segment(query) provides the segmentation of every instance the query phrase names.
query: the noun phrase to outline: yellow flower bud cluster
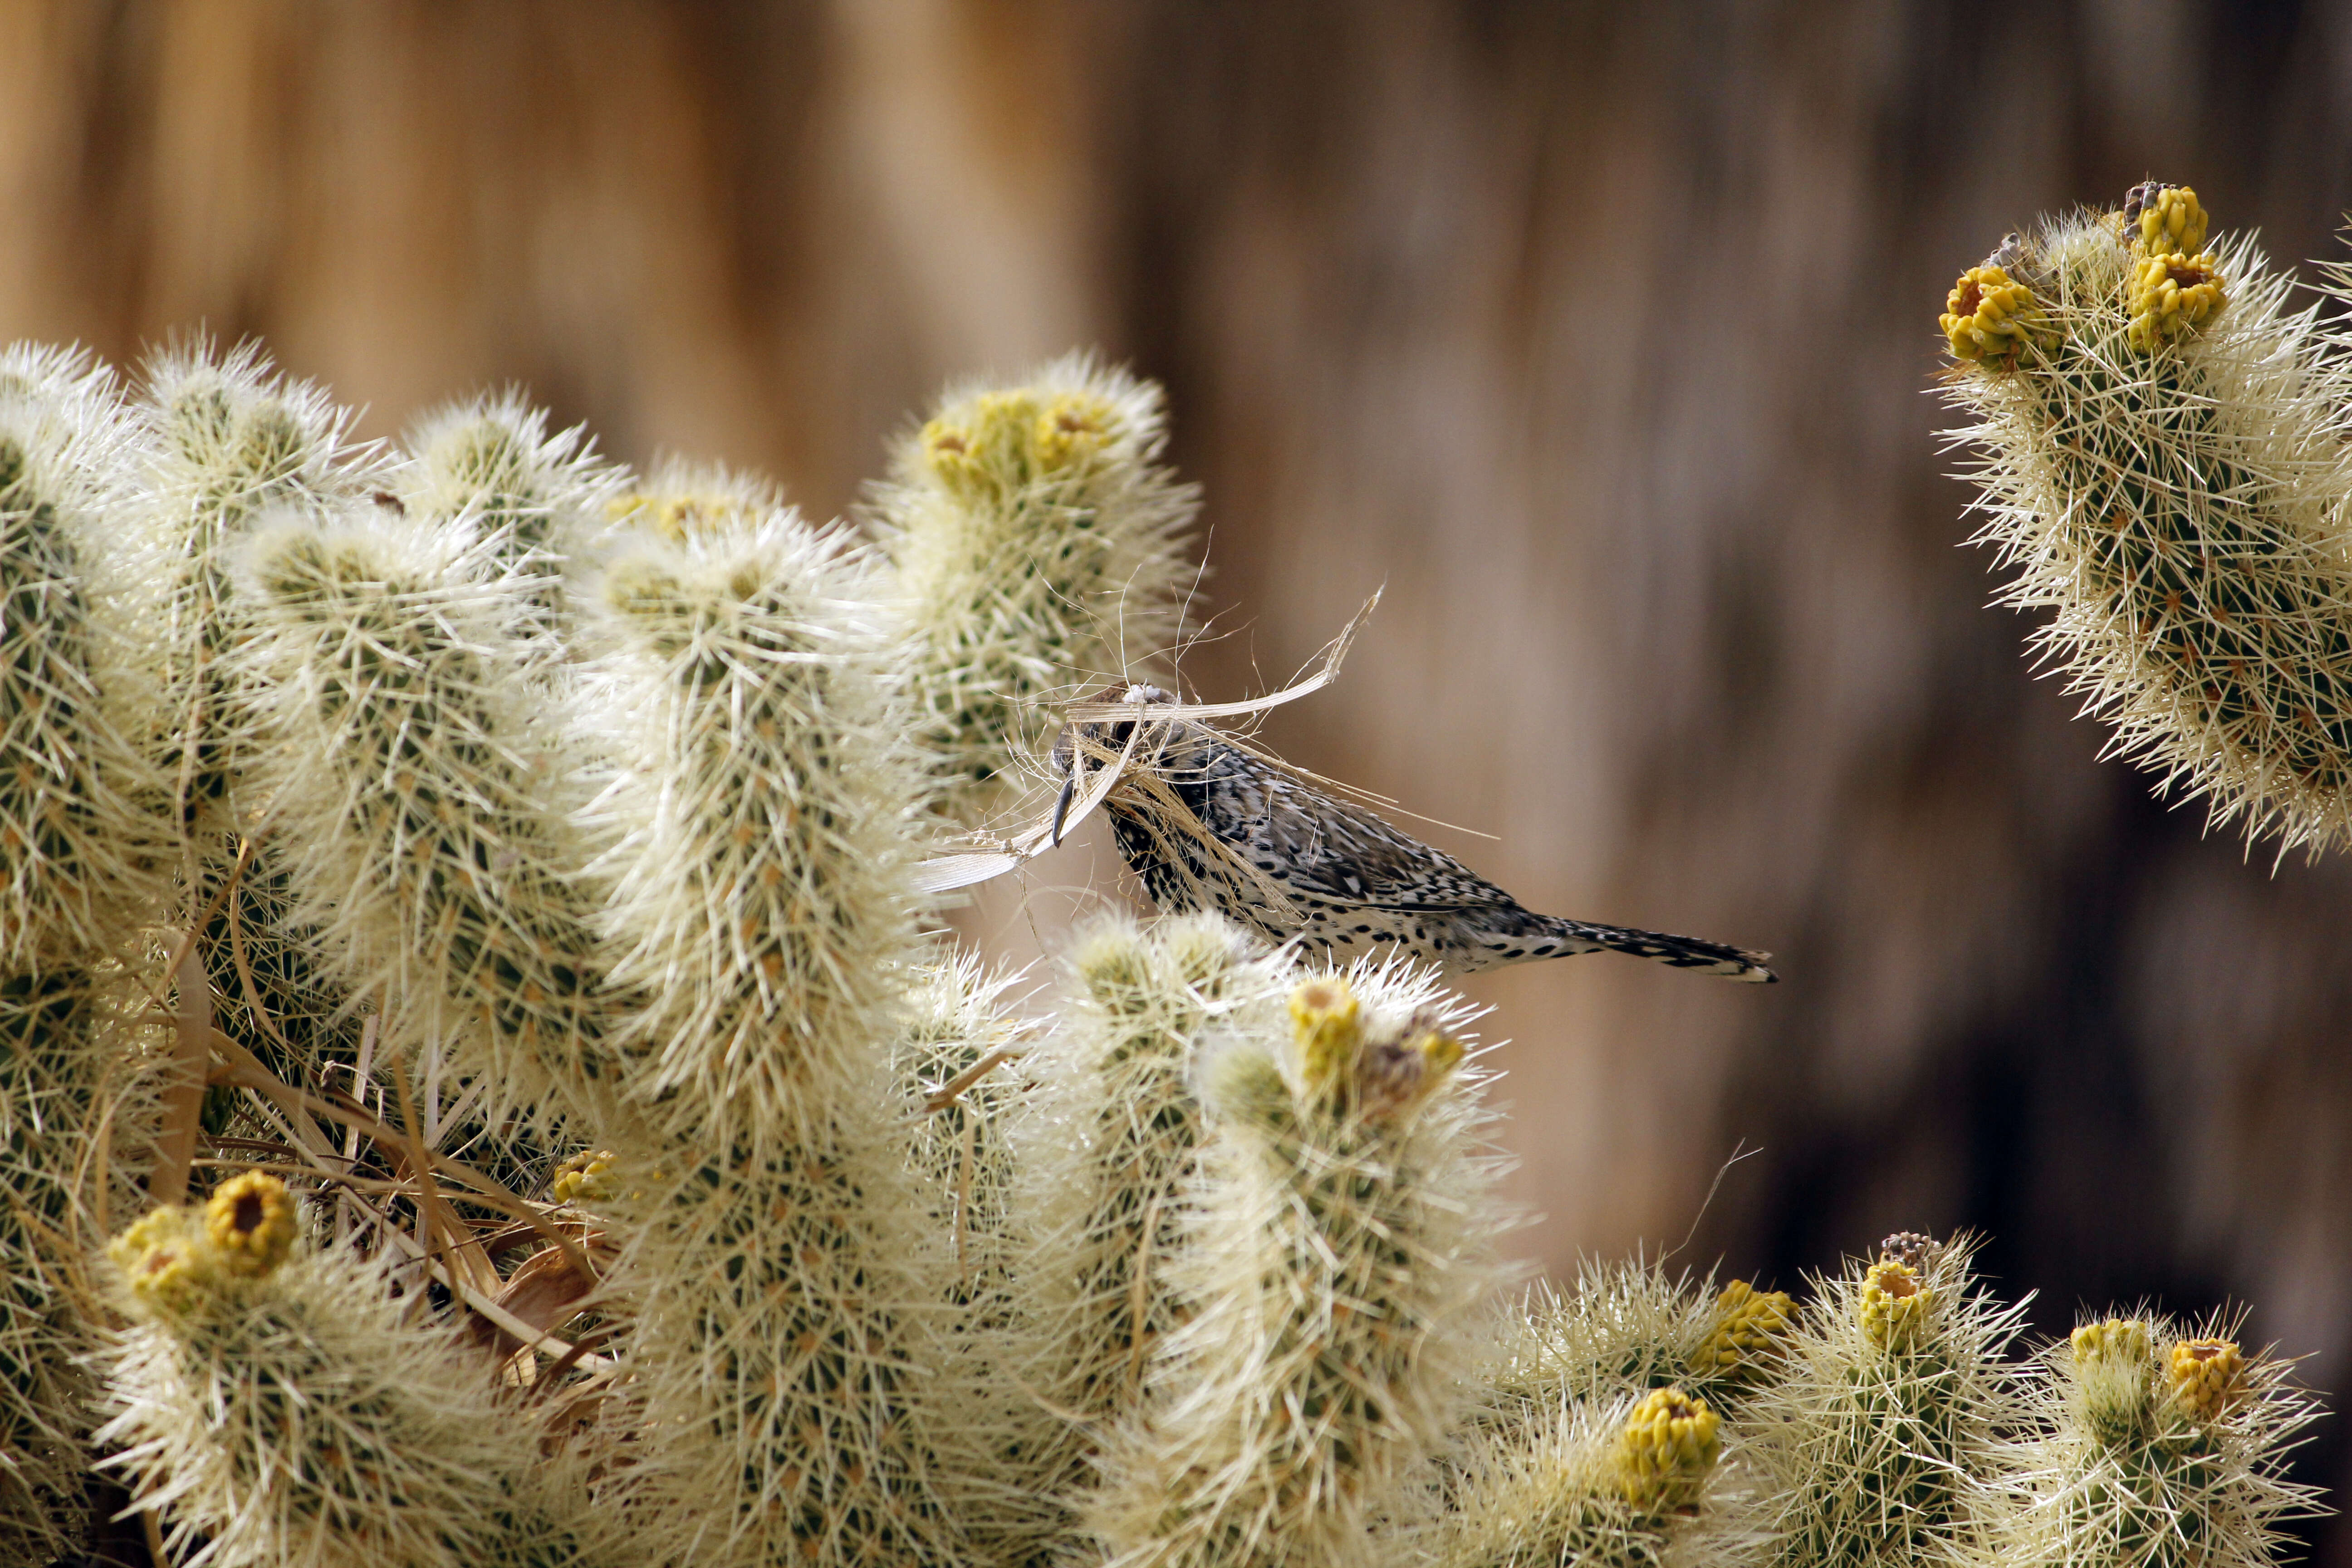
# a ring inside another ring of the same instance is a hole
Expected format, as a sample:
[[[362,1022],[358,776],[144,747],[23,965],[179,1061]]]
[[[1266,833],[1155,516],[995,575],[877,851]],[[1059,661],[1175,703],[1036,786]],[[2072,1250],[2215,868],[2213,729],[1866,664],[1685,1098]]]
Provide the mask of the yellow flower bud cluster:
[[[1793,1324],[1794,1300],[1787,1292],[1759,1292],[1747,1280],[1734,1280],[1718,1295],[1715,1325],[1690,1361],[1694,1376],[1716,1376],[1735,1382],[1751,1380],[1780,1356],[1782,1344]]]
[[[2110,1319],[2076,1327],[2070,1337],[2074,1405],[2088,1432],[2104,1443],[2119,1446],[2137,1440],[2146,1431],[2150,1413],[2150,1384],[2156,1363],[2148,1324],[2137,1319]]]
[[[2070,1336],[2071,1350],[2078,1367],[2095,1363],[2132,1367],[2148,1363],[2151,1353],[2147,1325],[2142,1321],[2112,1319],[2095,1324],[2079,1325]]]
[[[2201,329],[2219,312],[2226,300],[2218,280],[2219,262],[2211,253],[2200,253],[2193,257],[2177,253],[2142,257],[2136,261],[2130,285],[2128,342],[2135,347],[2150,353]]]
[[[1947,309],[1938,321],[1954,357],[1966,361],[2014,364],[2021,353],[2035,345],[2043,332],[2042,311],[2031,289],[1999,265],[1971,267],[1960,276],[1948,295]]]
[[[1720,1417],[1706,1403],[1675,1387],[1653,1390],[1634,1408],[1621,1435],[1615,1452],[1619,1479],[1624,1499],[1640,1513],[1654,1517],[1691,1508],[1721,1454]]]
[[[210,1252],[201,1231],[190,1228],[184,1210],[168,1206],[147,1215],[110,1243],[107,1255],[121,1268],[134,1300],[154,1310],[175,1314],[188,1310],[201,1297],[209,1275]]]
[[[1868,1340],[1884,1350],[1900,1350],[1915,1342],[1935,1308],[1937,1294],[1933,1288],[1922,1283],[1916,1271],[1900,1262],[1882,1262],[1869,1267],[1859,1307],[1860,1323]]]
[[[719,491],[682,490],[667,492],[633,491],[614,498],[605,504],[608,520],[644,528],[675,543],[704,536],[755,520],[761,510],[751,498]]]
[[[2127,216],[2136,205],[2139,247],[2147,255],[2198,253],[2209,231],[2209,218],[2192,187],[2142,187],[2126,205]]]
[[[226,1270],[234,1277],[248,1279],[268,1275],[289,1256],[300,1227],[294,1200],[282,1181],[257,1170],[238,1175],[218,1188],[206,1204],[203,1217],[205,1237]]]
[[[1352,1069],[1363,1042],[1360,1003],[1344,979],[1333,978],[1311,980],[1298,986],[1288,999],[1294,1042],[1304,1084],[1312,1091],[1329,1094]]]
[[[261,1172],[249,1172],[221,1185],[196,1215],[178,1207],[160,1208],[139,1220],[109,1245],[108,1256],[122,1271],[133,1300],[143,1308],[169,1315],[183,1315],[239,1281],[265,1279],[289,1257],[300,1232],[295,1202],[282,1181]]]
[[[1459,1040],[1417,1016],[1400,1029],[1368,1033],[1358,999],[1345,979],[1333,976],[1307,981],[1292,992],[1289,1007],[1299,1080],[1308,1094],[1332,1110],[1351,1113],[1371,1122],[1385,1120],[1417,1104],[1460,1063],[1465,1052]]]
[[[1107,400],[1084,392],[1062,392],[1044,400],[1025,390],[982,394],[960,418],[936,417],[921,432],[922,460],[950,490],[969,495],[1003,496],[1033,483],[1082,471],[1118,432],[1117,413]]]
[[[570,1156],[557,1165],[551,1182],[551,1194],[557,1204],[591,1203],[611,1197],[614,1193],[614,1175],[619,1158],[610,1150],[586,1152]]]
[[[2240,1345],[2225,1340],[2207,1339],[2183,1342],[2173,1346],[2168,1358],[2168,1379],[2171,1402],[2179,1411],[2201,1424],[2218,1420],[2242,1385],[2245,1363]]]
[[[2220,282],[2218,258],[2200,250],[2208,231],[2208,218],[2193,190],[2188,187],[2140,187],[2125,209],[2127,221],[2136,217],[2135,256],[2128,285],[2129,343],[2149,353],[2203,328],[2227,302]]]

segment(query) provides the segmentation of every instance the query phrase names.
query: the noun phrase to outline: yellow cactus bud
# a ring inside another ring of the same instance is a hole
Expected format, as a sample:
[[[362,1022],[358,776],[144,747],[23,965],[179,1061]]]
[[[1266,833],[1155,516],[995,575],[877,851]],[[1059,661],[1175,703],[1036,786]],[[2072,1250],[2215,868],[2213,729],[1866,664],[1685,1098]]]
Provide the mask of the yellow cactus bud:
[[[1948,291],[1946,312],[1938,319],[1954,357],[1967,361],[1991,361],[2013,363],[2021,352],[2032,346],[2044,331],[2042,314],[2030,288],[2011,279],[2003,267],[1986,265],[1968,268]]]
[[[1360,1003],[1345,981],[1335,977],[1307,982],[1294,990],[1288,1004],[1303,1080],[1312,1089],[1326,1092],[1344,1079],[1353,1067],[1362,1044]]]
[[[921,447],[924,463],[949,490],[967,495],[996,495],[1020,487],[1032,477],[1041,426],[1051,418],[1028,391],[986,393],[976,398],[966,417],[959,422],[937,417],[923,427]]]
[[[614,521],[627,521],[675,542],[704,536],[753,520],[758,510],[748,498],[718,491],[686,491],[665,493],[633,491],[614,498],[606,503],[606,516]]]
[[[2208,217],[2192,187],[2160,187],[2148,195],[2144,188],[2135,194],[2138,201],[2137,221],[2139,249],[2148,256],[2197,253],[2208,233]]]
[[[2149,353],[2203,328],[2227,302],[2219,280],[2219,262],[2213,255],[2169,253],[2145,257],[2136,264],[2129,287],[2130,322],[2126,335],[2132,346]]]
[[[1082,467],[1117,433],[1116,412],[1108,401],[1081,391],[1058,394],[1034,421],[1034,446],[1038,469],[1050,473]]]
[[[240,1174],[222,1185],[206,1204],[204,1215],[204,1230],[226,1273],[236,1278],[258,1278],[271,1272],[289,1255],[299,1232],[299,1217],[292,1195],[280,1179],[258,1171]]]
[[[1671,1387],[1652,1391],[1634,1408],[1618,1442],[1617,1459],[1620,1483],[1626,1500],[1643,1515],[1666,1514],[1690,1507],[1721,1454],[1720,1417],[1705,1401]]]
[[[2150,1329],[2143,1321],[2112,1319],[2078,1327],[2071,1334],[2074,1402],[2085,1428],[2098,1440],[2116,1447],[2137,1440],[2146,1430],[2150,1410],[2150,1384],[2155,1367]]]
[[[1794,1300],[1787,1292],[1759,1292],[1747,1280],[1734,1280],[1718,1295],[1715,1326],[1690,1360],[1694,1376],[1719,1376],[1734,1382],[1752,1379],[1778,1356],[1793,1322]]]
[[[2142,1321],[2110,1319],[2099,1323],[2078,1326],[2070,1336],[2071,1350],[2078,1367],[2095,1362],[2132,1366],[2148,1362],[2151,1353],[2148,1326]]]
[[[2210,1339],[2182,1342],[2171,1347],[2168,1374],[2170,1397],[2174,1405],[2197,1422],[2209,1423],[2219,1418],[2241,1388],[2245,1366],[2241,1347],[2233,1342]]]
[[[551,1183],[551,1194],[557,1203],[590,1202],[610,1195],[611,1184],[608,1179],[618,1160],[611,1150],[581,1152],[566,1158],[556,1166]]]
[[[1935,1307],[1936,1291],[1922,1282],[1915,1269],[1898,1262],[1881,1262],[1868,1269],[1860,1304],[1860,1323],[1867,1337],[1883,1350],[1905,1349],[1914,1342]]]
[[[217,1264],[203,1231],[190,1226],[186,1213],[176,1206],[152,1211],[109,1244],[108,1256],[122,1271],[134,1300],[151,1309],[174,1314],[188,1310],[217,1276]]]
[[[982,394],[955,418],[937,417],[924,426],[919,443],[923,463],[950,490],[968,496],[1002,496],[1038,479],[1048,479],[1083,468],[1118,434],[1118,415],[1110,401],[1085,391],[1062,392],[1042,405],[1033,392],[1018,390]]]
[[[1459,1038],[1442,1031],[1433,1029],[1424,1031],[1408,1041],[1408,1048],[1417,1052],[1423,1059],[1427,1075],[1433,1080],[1453,1070],[1465,1057],[1465,1049]]]

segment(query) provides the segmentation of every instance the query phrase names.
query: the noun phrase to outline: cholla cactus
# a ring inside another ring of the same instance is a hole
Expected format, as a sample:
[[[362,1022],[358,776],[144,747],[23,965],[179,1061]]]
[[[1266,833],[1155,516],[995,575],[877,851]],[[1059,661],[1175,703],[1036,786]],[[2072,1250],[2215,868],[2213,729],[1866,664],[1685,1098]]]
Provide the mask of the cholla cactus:
[[[918,432],[898,444],[891,482],[877,489],[874,510],[892,561],[910,647],[909,679],[922,717],[922,740],[940,775],[954,786],[949,803],[967,816],[982,813],[1003,793],[988,787],[1040,739],[1032,706],[1042,696],[1156,668],[1183,628],[1180,591],[1188,574],[1181,552],[1198,498],[1159,464],[1165,437],[1160,389],[1080,355],[1047,364],[1013,387],[956,387]]]
[[[1518,1311],[1503,1342],[1503,1353],[1483,1376],[1489,1393],[1490,1419],[1509,1419],[1513,1411],[1548,1411],[1564,1402],[1606,1402],[1626,1394],[1678,1384],[1712,1394],[1718,1384],[1727,1390],[1752,1382],[1774,1366],[1791,1321],[1794,1303],[1784,1292],[1758,1292],[1748,1281],[1736,1280],[1717,1294],[1705,1280],[1670,1274],[1658,1263],[1640,1259],[1614,1264],[1588,1259],[1565,1295],[1539,1282]]]
[[[2000,1439],[2017,1418],[2012,1370],[2000,1359],[2017,1329],[2022,1308],[1996,1303],[1972,1279],[1970,1239],[1959,1238],[1920,1253],[1917,1268],[1892,1258],[1852,1268],[1823,1282],[1786,1345],[1787,1369],[1754,1396],[1746,1422],[1768,1483],[1764,1513],[1775,1538],[1774,1568],[1940,1563],[1971,1540],[2000,1458]]]
[[[2022,1446],[1980,1552],[1986,1564],[2028,1562],[2061,1568],[2152,1568],[2179,1563],[2248,1568],[2271,1562],[2281,1541],[2277,1524],[2314,1511],[2314,1494],[2282,1479],[2286,1456],[2318,1413],[2311,1397],[2290,1383],[2286,1365],[2264,1355],[2251,1362],[2214,1324],[2193,1339],[2163,1319],[2131,1318],[2086,1322],[2039,1358],[2032,1386],[2032,1441]]]
[[[1371,1528],[1400,1503],[1409,1479],[1436,1455],[1456,1414],[1473,1350],[1469,1328],[1494,1278],[1480,1105],[1460,1068],[1462,1012],[1414,973],[1369,963],[1301,983],[1290,995],[1291,1028],[1244,1017],[1201,1066],[1216,1129],[1175,1283],[1189,1312],[1155,1358],[1150,1401],[1107,1453],[1110,1480],[1094,1521],[1120,1565],[1370,1563],[1384,1552]]]
[[[2315,849],[2352,841],[2352,352],[2309,310],[2290,310],[2290,288],[2242,238],[2205,243],[2206,216],[2192,190],[2147,184],[2117,213],[2079,213],[2044,225],[1960,278],[1941,322],[1956,357],[1948,395],[1974,421],[1959,433],[1980,450],[1986,541],[2015,574],[2005,602],[2056,613],[2037,641],[2095,711],[2116,723],[2115,748],[2161,769],[2165,783],[2210,798],[2213,817]]]
[[[404,475],[404,508],[435,523],[463,523],[475,539],[493,542],[488,557],[505,569],[562,558],[577,532],[601,519],[604,502],[620,477],[597,460],[583,429],[547,434],[547,416],[514,392],[453,404],[425,416],[403,442],[412,459]]]
[[[607,1531],[577,1473],[545,1462],[536,1430],[498,1397],[494,1363],[452,1325],[423,1316],[393,1292],[385,1268],[305,1244],[295,1201],[278,1179],[257,1172],[222,1184],[200,1214],[158,1209],[125,1232],[110,1249],[121,1272],[121,1300],[132,1321],[109,1356],[114,1415],[100,1437],[121,1445],[110,1462],[129,1475],[147,1509],[170,1509],[170,1547],[204,1539],[203,1562],[224,1568],[577,1568],[605,1562]]]
[[[1678,1562],[1749,1560],[1757,1548],[1745,1493],[1711,1480],[1721,1445],[1723,1415],[1779,1373],[1795,1318],[1791,1298],[1737,1279],[1722,1290],[1646,1259],[1614,1265],[1588,1261],[1565,1296],[1539,1284],[1505,1333],[1503,1354],[1483,1373],[1484,1398],[1447,1458],[1440,1520],[1424,1526],[1431,1558],[1448,1568],[1515,1568],[1541,1563],[1644,1563],[1657,1562],[1673,1540]],[[1661,1425],[1677,1438],[1687,1487],[1664,1499],[1654,1479],[1629,1486],[1622,1461]]]
[[[1076,361],[1020,389],[953,397],[884,492],[887,550],[800,523],[759,480],[678,465],[628,479],[509,397],[428,419],[397,462],[349,447],[331,405],[243,353],[167,355],[133,419],[87,361],[18,350],[0,362],[0,727],[18,764],[0,778],[0,1105],[11,1200],[0,1208],[0,1556],[37,1560],[67,1544],[84,1426],[69,1357],[117,1310],[133,1320],[104,1352],[112,1462],[174,1542],[209,1563],[915,1565],[1515,1563],[1913,1560],[1969,1551],[2090,1552],[2158,1537],[2257,1561],[2295,1495],[2275,1468],[2305,1411],[2273,1363],[2216,1340],[2116,1331],[2018,1416],[1997,1353],[2015,1317],[1970,1289],[1965,1251],[1904,1236],[1806,1310],[1753,1287],[1596,1266],[1567,1298],[1496,1309],[1490,1165],[1459,1003],[1402,966],[1308,971],[1213,918],[1108,924],[1076,944],[1070,995],[1024,1016],[995,975],[926,931],[919,868],[949,810],[978,812],[1043,724],[1030,700],[1112,671],[1174,636],[1184,492],[1159,467],[1156,393]],[[2118,344],[2185,363],[2249,307],[2231,261],[2217,316],[2191,203],[2157,192],[2142,240],[2185,263],[2134,272]],[[2012,378],[2063,353],[2065,316],[2032,285],[1984,277],[1954,302],[1953,341]],[[90,1242],[151,1164],[150,1202],[257,1152],[284,1171],[230,1177],[199,1211],[164,1203],[121,1238],[115,1306],[93,1300]],[[156,1002],[188,974],[170,1038],[238,1120],[205,1144],[187,1073],[159,1115],[143,1085]],[[2143,1450],[2165,1479],[2126,1499],[2095,1478]],[[334,1242],[299,1215],[287,1179],[334,1192]]]

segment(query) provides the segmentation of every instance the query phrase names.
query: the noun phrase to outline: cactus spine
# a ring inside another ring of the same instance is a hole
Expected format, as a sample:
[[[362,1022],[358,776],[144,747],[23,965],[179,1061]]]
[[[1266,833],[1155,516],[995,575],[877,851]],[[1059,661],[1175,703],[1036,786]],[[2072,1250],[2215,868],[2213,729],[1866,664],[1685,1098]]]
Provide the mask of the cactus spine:
[[[1201,1074],[1216,1124],[1176,1285],[1191,1313],[1160,1348],[1147,1407],[1109,1449],[1109,1485],[1094,1521],[1121,1565],[1377,1563],[1389,1549],[1372,1531],[1443,1442],[1468,1372],[1470,1325],[1494,1278],[1479,1104],[1461,1074],[1460,1010],[1412,973],[1368,964],[1302,983],[1290,996],[1291,1026],[1244,1024],[1202,1061]]]
[[[170,1508],[172,1548],[204,1538],[203,1562],[226,1568],[573,1568],[612,1560],[580,1476],[542,1458],[537,1431],[493,1387],[494,1359],[394,1293],[383,1265],[305,1245],[294,1198],[277,1178],[255,1172],[223,1184],[200,1212],[159,1208],[127,1231],[110,1249],[121,1272],[121,1302],[132,1321],[110,1352],[113,1417],[100,1436],[122,1446],[110,1462],[131,1476],[145,1508]]]
[[[1958,434],[1979,448],[1986,541],[2014,574],[2004,602],[2056,614],[2036,640],[2095,711],[2116,724],[2115,750],[2149,761],[2170,784],[2210,798],[2213,816],[2315,851],[2352,840],[2352,345],[2288,302],[2290,286],[2242,239],[2204,247],[2206,216],[2191,190],[2146,185],[2120,213],[2081,214],[2049,224],[1963,276],[1948,300],[1944,327],[1957,356],[1948,395],[1973,421]]]
[[[950,789],[946,804],[969,816],[1002,800],[1014,756],[1041,750],[1034,703],[1049,694],[1139,671],[1171,650],[1184,620],[1179,595],[1188,574],[1181,552],[1198,497],[1159,463],[1166,437],[1159,388],[1079,355],[1046,364],[1016,387],[950,389],[932,418],[897,447],[892,480],[877,489],[873,511],[893,563],[909,649],[910,681],[927,752]]]

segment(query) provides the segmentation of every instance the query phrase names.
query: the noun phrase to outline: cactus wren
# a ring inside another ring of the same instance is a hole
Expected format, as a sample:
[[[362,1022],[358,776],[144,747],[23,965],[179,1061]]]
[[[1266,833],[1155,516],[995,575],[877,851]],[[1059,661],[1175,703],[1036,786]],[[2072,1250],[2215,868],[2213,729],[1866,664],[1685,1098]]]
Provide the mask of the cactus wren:
[[[1137,744],[1157,778],[1199,828],[1151,809],[1150,793],[1116,789],[1105,803],[1123,857],[1160,910],[1180,912],[1209,906],[1274,941],[1342,960],[1392,946],[1455,975],[1512,963],[1610,949],[1741,981],[1772,983],[1764,954],[1710,942],[1533,913],[1454,858],[1400,832],[1370,811],[1329,795],[1195,723],[1163,720]],[[1128,746],[1130,722],[1065,726],[1052,752],[1053,764],[1066,778],[1054,833],[1079,782],[1076,735],[1086,736],[1091,752]],[[1105,692],[1098,700],[1164,704],[1176,699],[1155,687],[1133,686]]]

